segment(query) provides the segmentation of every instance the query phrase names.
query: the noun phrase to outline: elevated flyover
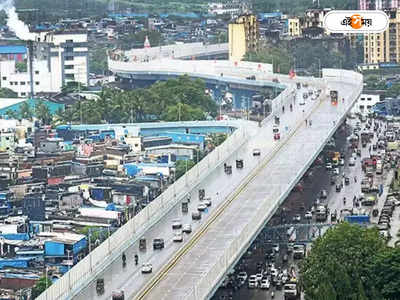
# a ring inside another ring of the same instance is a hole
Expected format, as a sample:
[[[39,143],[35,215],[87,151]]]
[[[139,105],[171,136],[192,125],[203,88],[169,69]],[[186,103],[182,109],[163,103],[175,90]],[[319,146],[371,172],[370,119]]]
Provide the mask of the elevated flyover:
[[[266,130],[262,130],[253,138],[263,145],[267,155],[261,158],[257,167],[242,181],[240,186],[234,192],[229,194],[226,200],[200,228],[187,244],[178,251],[175,255],[147,284],[133,299],[207,299],[211,297],[219,283],[232,265],[236,262],[269,220],[287,196],[296,183],[312,163],[327,141],[333,134],[361,92],[362,86],[362,76],[358,74],[344,71],[336,71],[343,76],[334,78],[335,70],[324,70],[324,77],[328,89],[339,90],[341,100],[334,106],[326,95],[313,104],[311,108],[306,110],[304,116],[308,121],[307,125],[303,118],[288,119],[291,113],[282,116],[281,123],[291,124],[287,135],[278,143],[271,143],[272,137],[272,129],[266,124]],[[311,119],[312,126],[308,125]]]
[[[340,70],[323,70],[324,78],[299,78],[291,79],[287,76],[260,72],[255,82],[270,84],[274,77],[286,88],[272,102],[272,113],[262,124],[261,128],[251,122],[243,121],[226,141],[190,170],[143,210],[87,256],[44,292],[38,299],[110,299],[113,290],[124,289],[127,299],[201,299],[210,297],[228,267],[234,263],[283,200],[295,182],[322,148],[324,142],[335,130],[362,90],[362,76],[356,73]],[[189,192],[192,196],[189,212],[196,210],[198,202],[197,192],[198,188],[205,188],[207,196],[212,197],[212,206],[200,221],[192,223],[193,233],[184,237],[184,243],[172,243],[171,221],[179,216],[185,224],[191,222],[190,214],[183,215],[179,205]],[[153,265],[153,273],[145,275],[140,273],[140,267],[133,265],[132,255],[138,252],[138,240],[142,237],[148,238],[148,250],[140,255],[140,263],[150,261]],[[321,97],[316,101],[309,100],[303,105],[299,100],[307,89],[296,90],[295,82],[306,83],[314,89],[322,89]],[[235,170],[230,177],[223,172],[223,163],[233,164],[236,158],[244,159],[245,169]],[[272,138],[273,114],[281,117],[281,141],[275,143]],[[327,97],[330,89],[337,89],[340,97],[346,100],[333,107]],[[165,238],[166,246],[163,251],[152,251],[151,240],[157,237]],[[96,278],[105,278],[105,294],[97,295],[95,289]],[[121,254],[124,250],[127,254],[128,266],[122,269]],[[254,158],[251,151],[258,147],[262,154],[259,158]],[[304,118],[313,119],[312,128],[305,128]],[[239,79],[243,78],[241,72],[230,70]],[[288,112],[289,103],[294,106],[293,112]]]

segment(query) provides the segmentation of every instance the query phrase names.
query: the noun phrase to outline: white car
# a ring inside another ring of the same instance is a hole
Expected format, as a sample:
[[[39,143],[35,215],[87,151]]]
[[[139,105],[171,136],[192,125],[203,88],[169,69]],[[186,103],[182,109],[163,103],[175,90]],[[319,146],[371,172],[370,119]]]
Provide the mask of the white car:
[[[275,253],[278,253],[280,249],[279,244],[275,243],[277,244],[273,244],[272,249]]]
[[[172,222],[172,229],[181,229],[182,227],[182,223],[180,219],[174,219]]]
[[[311,211],[307,211],[305,214],[305,219],[312,219],[312,212]]]
[[[183,234],[181,232],[177,232],[174,234],[173,241],[174,242],[183,242]]]
[[[207,205],[203,203],[199,203],[201,204],[198,204],[197,210],[200,211],[205,211],[207,209]]]
[[[261,153],[260,149],[253,149],[253,156],[260,156]]]
[[[269,289],[270,287],[270,281],[267,279],[262,279],[261,281],[260,288],[263,289]]]
[[[263,277],[263,274],[261,273],[257,273],[256,275],[255,273],[256,279],[257,277],[258,282],[262,282],[261,281]]]
[[[270,269],[271,276],[275,277],[278,276],[278,270],[274,267]]]
[[[256,277],[256,275],[252,275],[249,277],[248,284],[248,288],[257,288],[258,286],[258,281]]]
[[[331,163],[327,163],[326,166],[327,171],[328,170],[332,169],[332,164]]]
[[[339,175],[340,174],[339,169],[340,168],[334,168],[333,171],[334,176],[335,175]]]
[[[143,263],[141,270],[141,272],[145,274],[146,273],[152,273],[152,264],[148,263]]]
[[[243,271],[241,272],[237,275],[237,278],[242,279],[244,281],[246,281],[248,276],[247,277],[247,273]]]
[[[193,231],[192,230],[191,224],[185,224],[183,227],[182,232],[189,234]]]
[[[345,161],[346,160],[342,159],[340,161],[340,166],[344,166],[345,165]]]

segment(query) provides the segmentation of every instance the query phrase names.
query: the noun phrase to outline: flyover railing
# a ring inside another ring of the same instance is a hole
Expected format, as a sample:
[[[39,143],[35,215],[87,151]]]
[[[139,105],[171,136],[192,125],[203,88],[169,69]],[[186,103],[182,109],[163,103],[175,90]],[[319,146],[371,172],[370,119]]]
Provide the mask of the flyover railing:
[[[179,203],[182,199],[217,167],[227,159],[242,145],[247,141],[248,137],[246,123],[242,123],[226,140],[181,177],[165,191],[96,248],[58,280],[41,294],[37,299],[41,300],[70,299],[91,282],[110,264],[145,233],[149,228],[155,224],[171,209]]]
[[[223,276],[233,263],[237,260],[239,256],[250,244],[254,238],[267,221],[278,209],[290,191],[303,174],[305,169],[298,171],[292,179],[287,182],[281,184],[275,193],[268,198],[271,199],[279,199],[273,205],[266,199],[258,210],[257,215],[250,220],[249,222],[233,241],[229,243],[222,255],[217,258],[213,267],[204,274],[199,282],[194,284],[192,289],[188,291],[182,299],[206,299],[211,297],[210,291],[221,281]],[[354,82],[354,90],[348,98],[347,107],[341,112],[341,119],[345,118],[346,112],[351,106],[361,93],[363,85],[362,75],[354,72],[332,69],[327,69],[323,71],[325,82],[332,81],[347,83]],[[322,142],[311,158],[310,156],[306,164],[306,168],[310,165],[322,149],[324,145]],[[335,131],[340,122],[336,122],[336,126],[326,133],[331,136]]]

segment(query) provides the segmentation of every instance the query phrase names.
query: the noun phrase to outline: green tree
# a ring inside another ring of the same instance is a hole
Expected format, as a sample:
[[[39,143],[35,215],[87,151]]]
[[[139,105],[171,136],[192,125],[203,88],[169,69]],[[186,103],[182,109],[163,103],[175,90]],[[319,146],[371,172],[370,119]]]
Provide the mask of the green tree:
[[[396,300],[400,299],[400,248],[392,248],[388,247],[385,251],[379,253],[369,267],[369,272],[373,275],[371,280],[380,292],[384,298],[388,300]]]
[[[40,100],[36,103],[35,108],[35,117],[43,123],[41,124],[49,125],[52,120],[52,116],[48,107],[43,101]]]
[[[22,119],[27,119],[32,120],[33,116],[33,111],[30,106],[28,102],[26,101],[21,104],[19,114]]]
[[[10,109],[6,111],[6,115],[7,115],[9,119],[17,119],[19,118],[19,114],[15,111]]]
[[[37,281],[35,285],[32,289],[32,299],[34,299],[36,298],[50,286],[52,285],[52,281],[44,276]]]
[[[6,88],[0,88],[0,98],[18,98],[18,94],[10,89]]]
[[[177,179],[181,177],[182,176],[195,165],[195,162],[192,160],[177,160],[175,164],[175,178]]]
[[[90,49],[89,72],[97,74],[102,74],[104,75],[108,70],[107,52],[107,48],[103,47],[99,48],[100,47],[95,47],[97,48]]]
[[[182,103],[176,103],[178,104],[172,106],[168,106],[167,109],[166,113],[164,115],[163,120],[168,121],[186,121],[201,120],[205,120],[205,116],[203,112],[200,108],[194,108],[189,105]]]
[[[27,63],[25,62],[17,62],[15,66],[17,71],[20,72],[27,72]]]
[[[359,226],[343,223],[328,230],[323,237],[317,239],[314,243],[310,253],[305,259],[300,270],[300,279],[308,300],[321,300],[321,291],[330,289],[328,283],[332,286],[336,294],[336,299],[345,300],[360,299],[359,296],[365,294],[370,299],[370,295],[377,292],[374,289],[373,275],[370,272],[370,267],[374,260],[376,254],[386,249],[385,242],[375,228],[363,228]]]

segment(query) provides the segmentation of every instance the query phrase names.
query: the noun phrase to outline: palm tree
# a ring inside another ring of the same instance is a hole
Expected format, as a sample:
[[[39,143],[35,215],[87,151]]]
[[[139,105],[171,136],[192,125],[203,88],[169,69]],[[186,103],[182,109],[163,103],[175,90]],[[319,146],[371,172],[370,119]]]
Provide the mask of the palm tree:
[[[21,104],[20,109],[20,115],[22,119],[27,119],[32,120],[33,118],[33,111],[29,105],[27,101],[25,101]]]

